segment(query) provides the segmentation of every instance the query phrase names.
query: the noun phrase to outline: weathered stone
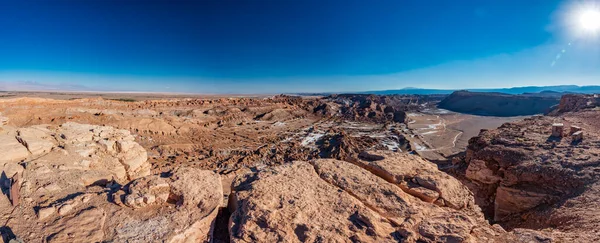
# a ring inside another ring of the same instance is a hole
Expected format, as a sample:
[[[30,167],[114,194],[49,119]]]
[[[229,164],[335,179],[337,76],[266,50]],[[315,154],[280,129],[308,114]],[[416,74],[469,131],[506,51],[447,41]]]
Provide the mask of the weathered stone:
[[[309,163],[300,161],[239,176],[234,180],[229,206],[232,215],[230,219],[230,236],[232,242],[311,242],[324,240],[334,242],[493,242],[512,242],[513,236],[491,227],[477,210],[473,208],[456,209],[436,206],[440,205],[445,206],[443,199],[438,199],[436,204],[426,202],[407,193],[395,183],[391,183],[375,174],[349,162],[327,159],[319,159]],[[415,165],[408,161],[402,161],[406,167],[419,165],[420,161],[414,161]],[[379,161],[386,160],[383,153],[374,153],[383,157]],[[424,167],[420,174],[426,174]]]
[[[467,178],[483,183],[487,184],[491,184],[498,183],[502,178],[498,176],[490,169],[486,166],[486,162],[482,160],[478,160],[474,159],[469,164],[465,174]]]
[[[50,216],[56,212],[56,208],[54,206],[50,206],[48,207],[40,208],[37,213],[39,221],[40,220],[42,220]]]
[[[213,172],[190,168],[177,168],[170,177],[166,178],[155,176],[150,176],[139,178],[132,182],[126,195],[120,196],[117,192],[115,196],[125,198],[124,205],[135,208],[147,207],[152,205],[159,209],[154,210],[161,213],[156,213],[149,219],[144,221],[134,220],[123,222],[123,226],[117,230],[116,241],[139,242],[154,241],[158,239],[163,242],[206,242],[213,229],[213,225],[222,201],[223,194],[220,176]],[[171,203],[166,203],[167,198],[178,207],[172,207]],[[119,201],[116,197],[115,201]]]
[[[560,123],[554,123],[552,126],[552,136],[555,137],[561,137],[563,136],[564,124]]]
[[[47,228],[48,233],[46,238],[47,242],[102,242],[104,238],[104,226],[107,216],[103,210],[99,208],[89,208],[91,209],[86,209],[77,213],[72,216],[63,218]]]
[[[11,202],[11,203],[13,207],[18,206],[20,199],[20,192],[21,184],[20,175],[21,174],[17,173],[10,180],[10,185],[11,183],[9,194]]]
[[[247,242],[318,241],[319,239],[333,241],[347,241],[351,239],[363,241],[391,241],[396,230],[386,219],[369,209],[351,195],[320,179],[313,166],[306,162],[297,162],[290,164],[260,172],[255,175],[249,175],[237,178],[234,184],[235,193],[232,198],[229,211],[233,211],[230,228],[232,242]]]
[[[55,145],[54,140],[51,136],[51,131],[43,126],[32,126],[34,127],[23,128],[19,129],[17,138],[29,151],[34,157],[38,157],[47,153],[50,152]]]
[[[570,129],[569,134],[572,135],[577,132],[581,131],[582,129],[581,127],[577,126],[571,126]]]
[[[162,178],[158,176],[148,176],[137,179],[130,184],[128,193],[125,197],[125,205],[134,208],[142,208],[154,203],[154,202],[161,203],[166,203],[170,193],[170,187],[168,179]]]
[[[73,209],[73,205],[69,204],[65,204],[61,206],[60,207],[58,210],[58,214],[62,216],[66,215],[68,213]]]
[[[427,189],[437,192],[441,198],[445,200],[447,206],[458,209],[474,205],[474,201],[473,196],[465,186],[457,180],[449,175],[438,170],[436,165],[415,155],[400,153],[389,151],[373,151],[360,154],[359,158],[352,162],[355,163],[389,182],[396,184],[400,184],[404,182],[411,181]]]
[[[2,148],[0,152],[0,165],[8,163],[13,163],[21,161],[27,158],[30,154],[26,147],[17,140],[14,135],[8,134],[2,134],[0,137],[0,148]]]

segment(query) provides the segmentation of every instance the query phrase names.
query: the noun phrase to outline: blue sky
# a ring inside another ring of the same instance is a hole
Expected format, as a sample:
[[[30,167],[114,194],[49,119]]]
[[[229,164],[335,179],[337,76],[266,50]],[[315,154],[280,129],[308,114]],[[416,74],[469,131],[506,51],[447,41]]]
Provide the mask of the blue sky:
[[[549,0],[527,0],[401,1],[395,0],[372,1],[252,0],[238,1],[64,1],[0,1],[0,88],[78,89],[125,91],[224,93],[330,92],[393,89],[408,87],[456,89],[565,84],[600,84],[600,42],[570,36],[562,23],[568,2]]]

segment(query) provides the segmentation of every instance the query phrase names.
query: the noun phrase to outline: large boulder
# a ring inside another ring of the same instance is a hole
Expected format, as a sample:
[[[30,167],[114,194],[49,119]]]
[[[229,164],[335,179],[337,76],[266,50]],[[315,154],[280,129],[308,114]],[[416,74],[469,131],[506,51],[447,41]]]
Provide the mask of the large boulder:
[[[374,160],[352,163],[338,160],[322,159],[309,162],[298,161],[288,164],[238,176],[234,181],[229,206],[232,215],[230,219],[231,242],[310,242],[321,241],[344,242],[529,242],[533,237],[518,241],[516,235],[505,232],[501,227],[488,225],[478,207],[469,203],[473,200],[466,188],[457,186],[433,166],[412,156],[407,156],[395,153],[374,152],[371,156],[379,156],[378,165],[366,166]],[[432,202],[421,197],[402,184],[406,178],[410,181],[419,176],[428,176],[425,184],[438,198]],[[457,202],[451,206],[439,203],[440,192],[449,198],[461,195],[466,197],[462,203]],[[379,168],[380,170],[369,170],[364,168]]]
[[[438,170],[436,165],[418,156],[404,153],[397,153],[389,151],[375,151],[362,153],[352,162],[368,170],[389,182],[398,185],[410,194],[423,200],[435,202],[436,204],[458,209],[470,207],[474,206],[474,201],[472,193],[461,182],[447,174]]]
[[[161,175],[151,175],[146,151],[135,141],[135,137],[127,131],[105,126],[88,125],[68,122],[60,126],[42,125],[23,128],[7,128],[0,142],[12,149],[0,151],[3,158],[11,158],[2,166],[3,176],[12,177],[19,173],[18,184],[11,185],[19,189],[20,204],[15,208],[5,197],[0,198],[0,216],[7,219],[12,214],[20,216],[9,219],[7,226],[18,236],[26,242],[206,242],[210,240],[215,221],[223,200],[223,193],[220,176],[214,172],[191,168],[182,167]],[[15,151],[22,151],[21,156],[11,155]]]
[[[0,152],[0,165],[3,165],[7,163],[16,163],[21,161],[25,159],[29,156],[29,152],[25,146],[19,142],[16,138],[16,133],[9,133],[7,134],[0,134],[0,148],[2,148]]]
[[[155,176],[149,176],[137,179],[128,186],[127,192],[116,198],[117,203],[142,211],[142,214],[136,214],[135,211],[127,214],[127,218],[118,224],[114,239],[118,241],[129,242],[208,242],[212,234],[215,220],[222,202],[223,193],[220,176],[214,172],[190,168],[177,168],[168,179]],[[151,213],[147,212],[152,209]]]

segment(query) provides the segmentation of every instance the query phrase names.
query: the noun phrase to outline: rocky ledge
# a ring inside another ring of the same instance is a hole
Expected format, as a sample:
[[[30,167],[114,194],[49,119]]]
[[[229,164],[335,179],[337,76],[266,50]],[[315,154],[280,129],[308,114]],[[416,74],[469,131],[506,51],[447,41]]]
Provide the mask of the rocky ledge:
[[[152,175],[145,151],[128,131],[105,126],[97,126],[72,123],[66,123],[59,126],[39,125],[23,128],[3,126],[0,136],[0,167],[2,171],[2,193],[8,196],[0,197],[0,216],[4,223],[0,238],[5,241],[19,239],[26,242],[207,242],[223,198],[220,176],[214,172],[182,167],[163,175]]]
[[[600,234],[597,229],[600,224],[600,215],[597,202],[600,198],[600,136],[598,132],[600,128],[597,118],[600,114],[594,107],[576,109],[568,105],[575,99],[569,95],[561,101],[559,116],[537,116],[518,122],[505,124],[496,130],[482,131],[480,135],[471,139],[464,160],[456,160],[458,168],[457,173],[475,194],[476,200],[492,221],[501,224],[507,229],[522,227],[551,232],[551,236],[558,242],[596,242],[600,240]],[[584,96],[582,100],[589,100],[594,96]],[[586,101],[585,106],[592,105]]]
[[[229,202],[229,209],[233,213],[230,220],[231,242],[319,242],[323,241],[340,242],[545,242],[548,238],[536,232],[527,230],[505,231],[499,226],[488,224],[478,207],[474,205],[473,195],[457,180],[440,171],[431,163],[416,156],[391,152],[370,152],[351,162],[328,159],[320,159],[308,162],[300,161],[239,176],[235,180],[232,186],[233,193]]]

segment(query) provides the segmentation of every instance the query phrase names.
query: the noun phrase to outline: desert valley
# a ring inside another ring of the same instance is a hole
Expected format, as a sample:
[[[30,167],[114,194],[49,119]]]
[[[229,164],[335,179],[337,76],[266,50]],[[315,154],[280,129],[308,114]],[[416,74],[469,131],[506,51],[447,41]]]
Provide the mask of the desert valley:
[[[539,107],[529,110],[531,97],[517,97],[518,114],[494,114],[494,105],[512,105],[512,97],[500,97],[500,104],[485,96],[485,107],[469,114],[450,111],[442,107],[462,112],[479,102],[464,101],[480,94],[458,92],[451,95],[364,95],[219,97],[179,96],[168,97],[154,94],[111,94],[4,92],[0,101],[0,167],[2,171],[0,205],[1,234],[5,242],[395,242],[592,242],[600,240],[600,214],[595,210],[600,196],[600,122],[600,98],[593,95],[564,95],[546,103],[545,114],[539,114]]]

